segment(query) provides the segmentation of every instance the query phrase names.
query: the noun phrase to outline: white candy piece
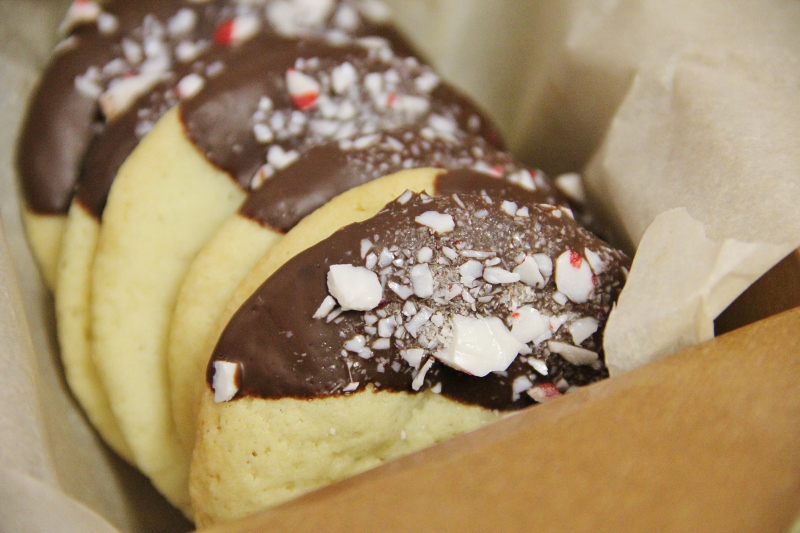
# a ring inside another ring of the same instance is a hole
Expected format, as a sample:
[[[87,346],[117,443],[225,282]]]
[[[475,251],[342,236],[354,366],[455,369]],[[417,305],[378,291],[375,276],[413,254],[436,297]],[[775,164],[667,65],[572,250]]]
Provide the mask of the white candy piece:
[[[84,75],[76,76],[74,82],[76,89],[84,96],[93,100],[98,98],[102,93],[102,88],[98,85],[95,72],[88,71]]]
[[[424,263],[418,264],[411,268],[410,273],[412,287],[415,295],[421,298],[426,298],[433,295],[434,287],[434,283],[432,274],[428,265]]]
[[[406,330],[412,337],[416,338],[420,328],[433,316],[433,312],[430,308],[424,307],[409,320],[406,322],[405,327]]]
[[[382,268],[387,266],[391,264],[394,260],[394,256],[388,249],[384,247],[381,252],[378,259],[378,266]]]
[[[400,355],[408,364],[414,368],[418,368],[424,355],[424,349],[407,349],[405,350],[401,350]]]
[[[337,10],[334,16],[334,21],[337,26],[338,27],[348,32],[353,32],[358,26],[360,22],[360,18],[358,12],[350,6],[346,5],[341,5]]]
[[[344,94],[357,80],[357,74],[356,70],[350,62],[345,62],[333,69],[331,75],[332,87],[337,94]]]
[[[465,317],[460,315],[453,315],[453,336],[450,342],[434,355],[445,364],[463,372],[480,377],[484,376],[491,372],[506,370],[524,347],[511,333],[499,318],[495,317],[481,318]]]
[[[123,53],[127,61],[133,65],[139,64],[143,59],[144,54],[140,45],[131,39],[124,38],[121,42]]]
[[[569,325],[568,329],[573,339],[573,341],[576,346],[580,346],[585,340],[593,335],[597,330],[599,326],[598,321],[591,317],[584,317],[575,321]]]
[[[536,190],[536,185],[533,177],[527,169],[524,169],[520,171],[512,174],[508,178],[509,181],[518,185],[527,190],[531,191]]]
[[[99,103],[102,111],[107,120],[111,121],[117,116],[125,112],[128,108],[138,97],[147,92],[161,80],[163,72],[157,70],[153,70],[149,72],[143,72],[138,75],[125,78],[119,78],[110,84],[108,89],[100,96]]]
[[[314,314],[312,318],[317,319],[325,318],[334,308],[336,305],[336,300],[332,296],[328,295],[323,301],[318,308]]]
[[[205,84],[205,79],[196,73],[192,73],[182,78],[177,84],[176,89],[178,96],[183,100],[191,98],[201,91]]]
[[[269,149],[267,155],[267,160],[270,165],[277,169],[283,169],[294,163],[299,157],[299,153],[294,150],[285,151],[280,145],[272,145]]]
[[[362,335],[356,335],[344,343],[344,349],[351,352],[358,353],[366,346],[366,338]]]
[[[205,48],[205,46],[201,43],[196,43],[189,41],[181,41],[176,47],[174,52],[176,57],[180,62],[185,63],[196,59]]]
[[[527,391],[527,394],[534,400],[539,403],[544,403],[562,395],[555,386],[549,383],[545,384],[539,385],[533,387]]]
[[[441,234],[450,232],[454,230],[455,224],[453,217],[448,214],[444,214],[434,211],[428,211],[416,217],[415,220],[418,224],[428,227]]]
[[[451,136],[455,134],[458,128],[457,124],[452,119],[436,114],[429,115],[428,121],[429,125],[440,134],[447,136]]]
[[[514,217],[518,209],[518,205],[514,202],[506,200],[504,200],[501,205],[501,209],[507,214]]]
[[[367,254],[372,247],[372,242],[368,239],[362,239],[360,245],[360,254],[362,259],[366,257]]]
[[[550,330],[554,333],[558,331],[563,324],[568,320],[568,315],[559,315],[557,316],[551,316],[549,319],[550,326]]]
[[[600,275],[605,271],[606,267],[605,263],[598,254],[591,250],[587,248],[585,248],[584,252],[587,260],[592,270],[596,275]]]
[[[431,248],[426,246],[419,249],[417,253],[417,261],[420,263],[426,263],[431,260],[433,256],[433,252]]]
[[[512,325],[511,334],[521,343],[526,344],[535,340],[537,344],[551,337],[549,317],[545,317],[535,308],[529,305],[525,305],[512,313],[511,318]]]
[[[484,267],[482,263],[476,260],[470,260],[462,264],[459,268],[459,272],[461,276],[465,276],[474,279],[480,278],[483,274]]]
[[[533,384],[527,376],[522,375],[517,377],[512,384],[512,401],[517,401],[522,393],[525,392],[533,387]]]
[[[545,280],[540,271],[538,264],[534,258],[530,256],[526,256],[523,262],[512,271],[519,276],[521,281],[530,286],[538,288],[543,288],[545,284]]]
[[[540,374],[544,376],[548,375],[548,369],[545,361],[540,360],[533,357],[529,357],[527,361],[530,366],[536,371]]]
[[[248,15],[238,16],[233,20],[230,35],[230,44],[238,45],[248,40],[257,34],[260,28],[260,22],[257,17]]]
[[[556,268],[555,279],[558,290],[564,294],[572,301],[576,303],[583,303],[587,301],[594,288],[593,278],[593,274],[588,262],[579,254],[572,250],[568,250],[559,256],[556,261]]]
[[[391,280],[388,284],[389,289],[397,295],[402,299],[405,300],[413,294],[413,290],[409,287],[398,283]]]
[[[381,301],[383,290],[377,275],[367,268],[345,264],[331,265],[327,277],[327,283],[329,292],[337,301],[343,310],[350,310],[365,311],[374,309]]]
[[[231,400],[239,390],[238,385],[236,384],[239,365],[236,363],[224,361],[214,361],[214,375],[212,381],[212,387],[214,391],[214,399],[216,403],[226,402]]]
[[[553,265],[552,261],[548,255],[544,254],[535,254],[533,258],[537,264],[537,265],[542,276],[547,280],[552,274],[553,269]]]
[[[388,350],[391,346],[391,340],[388,338],[379,338],[372,343],[371,348],[374,350]]]
[[[99,32],[104,35],[110,35],[114,33],[118,30],[119,26],[119,22],[117,18],[113,15],[106,13],[101,13],[97,19],[97,24]]]
[[[180,37],[185,35],[192,31],[196,26],[197,20],[197,16],[195,12],[188,8],[181,8],[178,12],[169,19],[167,23],[168,32],[173,37]]]
[[[591,364],[598,360],[598,353],[583,348],[556,341],[548,341],[548,348],[551,352],[559,354],[566,360],[572,364],[578,366]]]
[[[415,79],[415,87],[420,91],[425,93],[429,93],[439,85],[440,81],[440,77],[431,71],[426,71]]]
[[[313,105],[313,101],[320,92],[320,85],[315,79],[294,69],[288,69],[286,77],[287,88],[291,97],[297,106],[302,109],[306,109]],[[300,102],[306,105],[299,105]]]
[[[520,274],[510,272],[502,268],[496,267],[489,267],[484,269],[483,274],[483,279],[492,284],[506,284],[520,281],[521,278]]]
[[[254,135],[256,139],[259,143],[266,144],[272,142],[274,139],[274,135],[271,129],[265,124],[258,123],[254,125],[253,129]]]
[[[330,15],[334,7],[334,0],[276,0],[268,4],[267,11],[267,16],[274,29],[285,36],[295,36],[310,29],[319,27]]]
[[[397,327],[397,322],[393,316],[381,319],[378,323],[378,335],[383,338],[387,338],[391,337],[394,333]]]
[[[425,376],[435,360],[429,358],[412,381],[412,390],[418,391],[421,387],[423,385]]]
[[[402,195],[398,197],[396,201],[400,204],[403,205],[407,203],[411,198],[413,194],[413,192],[409,190],[406,190]]]

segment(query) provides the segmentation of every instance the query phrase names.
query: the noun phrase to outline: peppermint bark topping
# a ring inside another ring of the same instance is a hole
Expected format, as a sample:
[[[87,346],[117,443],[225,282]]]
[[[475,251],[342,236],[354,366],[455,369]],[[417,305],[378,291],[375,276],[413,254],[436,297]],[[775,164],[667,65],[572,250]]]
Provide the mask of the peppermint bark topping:
[[[439,78],[426,66],[420,65],[416,59],[396,57],[384,39],[370,38],[357,40],[368,53],[345,58],[311,56],[298,58],[293,67],[288,69],[276,96],[290,100],[292,107],[275,106],[273,97],[266,93],[252,115],[253,136],[257,142],[302,154],[314,147],[335,142],[342,151],[380,151],[395,159],[394,167],[398,167],[407,161],[409,166],[415,162],[401,155],[407,145],[389,132],[414,124],[421,124],[418,135],[429,144],[443,138],[452,145],[469,133],[459,129],[457,113],[463,110],[435,104],[432,93],[439,86]],[[278,170],[268,159],[254,176],[249,186],[256,190]],[[477,130],[481,122],[478,117],[474,117]]]
[[[269,331],[292,331],[292,336],[268,359],[247,359],[242,362],[253,382],[243,384],[244,394],[308,396],[342,394],[350,383],[372,383],[378,389],[421,391],[430,388],[457,400],[503,409],[517,408],[531,402],[552,398],[555,392],[590,383],[607,375],[602,365],[600,329],[623,282],[622,265],[627,265],[627,258],[578,227],[559,207],[530,204],[524,217],[503,208],[503,200],[484,193],[433,198],[413,193],[404,203],[392,202],[374,218],[346,228],[285,264],[239,312],[220,341],[214,360],[234,360],[247,350],[230,345],[252,328],[260,328],[269,351],[274,350]],[[553,275],[552,260],[573,249],[591,247],[609,267],[585,302],[557,302],[552,295],[559,293]],[[453,218],[453,231],[441,233],[414,220],[429,210]],[[280,307],[283,291],[299,290],[298,301],[310,300],[306,317],[299,317]],[[266,385],[259,381],[258,365],[287,367],[280,374],[304,376]],[[513,269],[533,257],[543,281],[526,282]],[[270,326],[265,329],[253,308],[269,306]],[[318,283],[304,277],[306,272],[317,280],[318,272],[327,279],[322,291],[313,288]],[[353,305],[362,289],[370,286],[368,302]]]

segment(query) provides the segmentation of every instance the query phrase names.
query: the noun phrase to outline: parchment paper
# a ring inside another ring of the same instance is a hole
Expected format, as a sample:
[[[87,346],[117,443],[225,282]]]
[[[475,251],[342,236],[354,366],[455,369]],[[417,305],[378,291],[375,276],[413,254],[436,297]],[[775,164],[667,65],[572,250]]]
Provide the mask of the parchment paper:
[[[585,169],[588,191],[614,229],[613,237],[630,248],[642,244],[625,294],[607,330],[608,359],[618,372],[709,336],[711,319],[734,295],[800,243],[799,61],[800,53],[800,3],[775,0],[573,0],[505,1],[455,0],[391,0],[401,24],[444,75],[481,101],[508,135],[517,154],[551,174]],[[0,241],[0,531],[172,531],[187,527],[142,478],[104,448],[68,394],[57,359],[50,298],[42,286],[24,239],[12,163],[13,146],[25,101],[54,42],[54,31],[65,8],[65,1],[3,0],[0,4],[0,209],[5,236]]]

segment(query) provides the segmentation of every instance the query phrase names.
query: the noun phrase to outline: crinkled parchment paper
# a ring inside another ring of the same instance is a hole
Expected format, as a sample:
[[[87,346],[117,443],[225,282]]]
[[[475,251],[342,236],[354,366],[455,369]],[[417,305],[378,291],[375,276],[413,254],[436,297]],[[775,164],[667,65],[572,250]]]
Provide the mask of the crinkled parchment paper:
[[[639,247],[628,285],[606,332],[607,357],[613,372],[620,372],[713,335],[712,319],[749,284],[800,243],[800,3],[775,0],[556,0],[483,2],[479,0],[391,0],[401,24],[445,76],[475,96],[501,124],[518,155],[552,174],[585,169],[588,191],[614,229],[613,237],[628,248]],[[142,478],[103,447],[67,392],[60,370],[54,338],[50,295],[45,292],[23,237],[12,160],[14,142],[27,97],[55,41],[55,29],[66,6],[65,1],[3,0],[0,4],[0,204],[3,230],[0,240],[0,530],[14,533],[32,531],[172,531],[187,527]]]

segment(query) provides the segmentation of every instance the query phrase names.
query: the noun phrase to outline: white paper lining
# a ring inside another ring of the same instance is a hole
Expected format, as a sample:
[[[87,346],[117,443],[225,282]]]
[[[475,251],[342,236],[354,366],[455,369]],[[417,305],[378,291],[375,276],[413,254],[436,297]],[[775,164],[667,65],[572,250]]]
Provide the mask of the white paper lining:
[[[443,73],[480,100],[503,127],[517,153],[551,173],[580,169],[591,160],[586,173],[591,195],[605,206],[605,216],[616,224],[620,241],[643,245],[607,337],[609,362],[617,372],[709,336],[710,321],[736,293],[800,243],[800,200],[800,98],[797,94],[800,50],[800,4],[775,1],[559,1],[398,0],[393,3],[402,24]],[[101,445],[67,393],[57,361],[50,299],[38,277],[23,236],[11,162],[15,137],[26,99],[54,41],[54,30],[66,6],[64,1],[6,0],[0,4],[0,211],[8,242],[0,238],[0,371],[0,530],[13,532],[55,529],[45,510],[58,510],[60,530],[105,531],[113,529],[77,501],[95,510],[122,531],[148,531],[161,519],[177,524],[149,487]],[[681,241],[661,238],[681,232]],[[660,286],[659,299],[648,298]],[[672,335],[652,335],[655,329]]]

